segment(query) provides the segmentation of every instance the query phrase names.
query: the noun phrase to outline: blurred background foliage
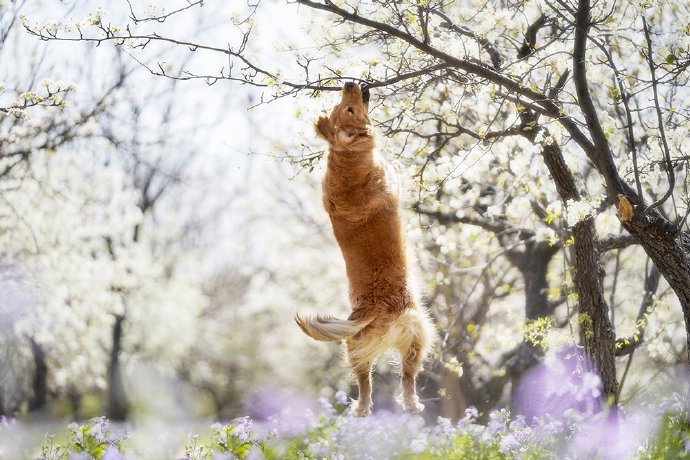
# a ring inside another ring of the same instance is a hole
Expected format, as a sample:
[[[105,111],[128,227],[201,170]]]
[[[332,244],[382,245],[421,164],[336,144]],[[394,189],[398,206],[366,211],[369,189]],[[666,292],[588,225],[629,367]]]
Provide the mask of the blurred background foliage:
[[[317,396],[332,397],[338,389],[356,395],[336,344],[313,343],[291,321],[295,311],[348,314],[345,268],[321,204],[322,146],[312,133],[312,119],[337,101],[336,91],[298,91],[289,83],[330,50],[338,55],[338,68],[319,66],[320,84],[336,88],[340,75],[384,82],[432,63],[395,43],[373,41],[356,55],[345,46],[359,30],[335,29],[317,13],[275,1],[250,5],[192,2],[156,7],[117,1],[106,11],[86,2],[1,1],[0,6],[0,60],[0,111],[0,415],[33,420],[60,417],[82,419],[104,414],[112,420],[263,417],[315,404]],[[514,385],[551,350],[580,344],[578,332],[588,320],[579,314],[573,281],[572,226],[592,212],[599,237],[609,318],[626,354],[616,358],[621,403],[671,391],[686,371],[686,337],[678,300],[640,247],[625,236],[597,173],[554,122],[543,135],[562,147],[585,200],[566,206],[541,159],[544,141],[509,133],[524,122],[525,107],[454,72],[435,74],[436,69],[419,78],[373,88],[372,112],[383,156],[397,165],[405,189],[406,231],[426,300],[440,332],[436,352],[418,381],[429,419],[441,415],[457,420],[473,405],[483,414],[511,404]],[[502,2],[493,2],[471,18],[451,10],[507,54],[513,36],[519,44],[543,3],[520,2],[520,15],[510,16]],[[282,74],[227,77],[228,61],[197,44],[241,42],[252,30],[251,40],[236,48]],[[677,201],[665,204],[669,216],[687,211],[687,158],[679,148],[687,133],[687,119],[667,122],[676,141]],[[398,382],[392,355],[377,364],[374,407],[393,409]],[[610,126],[610,140],[626,152],[620,117],[605,90],[614,84],[602,78],[596,101]],[[644,155],[642,183],[653,197],[664,180],[645,133],[638,140]],[[530,65],[537,78],[550,80],[561,53],[556,49],[546,67],[526,59],[510,65]],[[125,30],[144,36],[153,33],[196,45],[114,38]],[[687,19],[687,7],[659,4],[649,17],[669,12]],[[640,13],[617,5],[620,23],[637,20]],[[555,25],[542,38],[556,43],[567,27]],[[462,51],[489,64],[494,55],[480,49]],[[394,14],[386,7],[370,2],[377,14]],[[668,65],[681,65],[685,57],[679,51]],[[620,153],[621,171],[630,165],[629,157]],[[76,41],[52,40],[62,34]]]

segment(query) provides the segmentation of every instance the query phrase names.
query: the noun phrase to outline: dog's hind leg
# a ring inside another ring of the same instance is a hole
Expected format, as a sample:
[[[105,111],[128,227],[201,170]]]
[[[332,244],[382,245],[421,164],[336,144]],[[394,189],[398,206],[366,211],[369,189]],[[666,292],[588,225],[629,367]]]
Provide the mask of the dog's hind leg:
[[[372,401],[372,376],[373,358],[366,341],[351,339],[346,342],[346,350],[348,363],[357,381],[359,396],[358,400],[353,402],[352,413],[354,416],[361,417],[367,416],[371,413]]]
[[[416,376],[422,370],[424,357],[422,344],[418,337],[415,337],[407,350],[401,350],[402,366],[401,384],[402,388],[402,405],[404,410],[409,412],[418,413],[423,411],[424,406],[419,400],[416,389]]]
[[[365,417],[371,413],[371,408],[373,404],[372,399],[372,381],[371,377],[372,371],[372,364],[370,363],[367,365],[363,365],[359,368],[354,370],[357,380],[359,395],[359,399],[353,403],[352,414],[358,417]]]
[[[396,347],[400,354],[401,360],[401,381],[402,393],[399,401],[405,411],[416,413],[420,412],[424,409],[424,405],[420,403],[416,389],[416,377],[423,368],[423,363],[429,351],[433,337],[433,326],[428,317],[422,310],[407,310],[401,318],[399,332],[396,338]]]

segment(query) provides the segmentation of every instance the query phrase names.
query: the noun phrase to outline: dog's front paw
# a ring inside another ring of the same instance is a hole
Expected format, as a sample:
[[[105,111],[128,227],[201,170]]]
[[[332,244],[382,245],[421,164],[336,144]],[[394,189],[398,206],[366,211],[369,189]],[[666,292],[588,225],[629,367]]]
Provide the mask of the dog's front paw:
[[[353,401],[352,405],[351,410],[352,415],[356,417],[365,417],[371,414],[371,405],[365,405],[361,404],[357,401]]]
[[[315,127],[317,134],[330,143],[334,141],[334,130],[329,118],[329,117],[321,115],[315,123]]]

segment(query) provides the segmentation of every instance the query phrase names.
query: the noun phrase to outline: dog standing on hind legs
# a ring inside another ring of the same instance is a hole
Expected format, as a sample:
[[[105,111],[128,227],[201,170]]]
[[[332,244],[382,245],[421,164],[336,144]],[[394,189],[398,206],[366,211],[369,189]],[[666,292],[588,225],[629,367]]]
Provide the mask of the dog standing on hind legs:
[[[435,332],[433,324],[412,289],[403,233],[400,218],[397,190],[383,165],[374,153],[374,143],[368,116],[368,92],[352,82],[343,86],[341,102],[334,107],[329,117],[321,116],[315,124],[317,134],[328,142],[329,148],[326,173],[323,182],[323,201],[330,218],[335,236],[345,260],[352,312],[346,321],[326,316],[306,317],[295,316],[296,322],[305,333],[316,340],[327,341],[345,340],[346,361],[356,377],[359,391],[359,399],[353,406],[353,415],[365,416],[371,413],[372,399],[371,373],[376,359],[388,349],[396,349],[401,355],[401,404],[404,410],[417,413],[424,409],[417,396],[415,380],[431,347]]]

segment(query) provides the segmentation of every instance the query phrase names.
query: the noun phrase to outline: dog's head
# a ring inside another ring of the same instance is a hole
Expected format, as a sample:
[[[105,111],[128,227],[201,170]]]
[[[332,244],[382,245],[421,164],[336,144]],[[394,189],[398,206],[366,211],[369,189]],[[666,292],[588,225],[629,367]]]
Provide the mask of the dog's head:
[[[328,142],[333,147],[337,149],[348,149],[358,140],[371,137],[368,111],[369,93],[367,89],[362,90],[358,84],[348,82],[343,86],[341,102],[333,108],[330,117],[322,116],[316,122],[315,126],[317,134]]]

